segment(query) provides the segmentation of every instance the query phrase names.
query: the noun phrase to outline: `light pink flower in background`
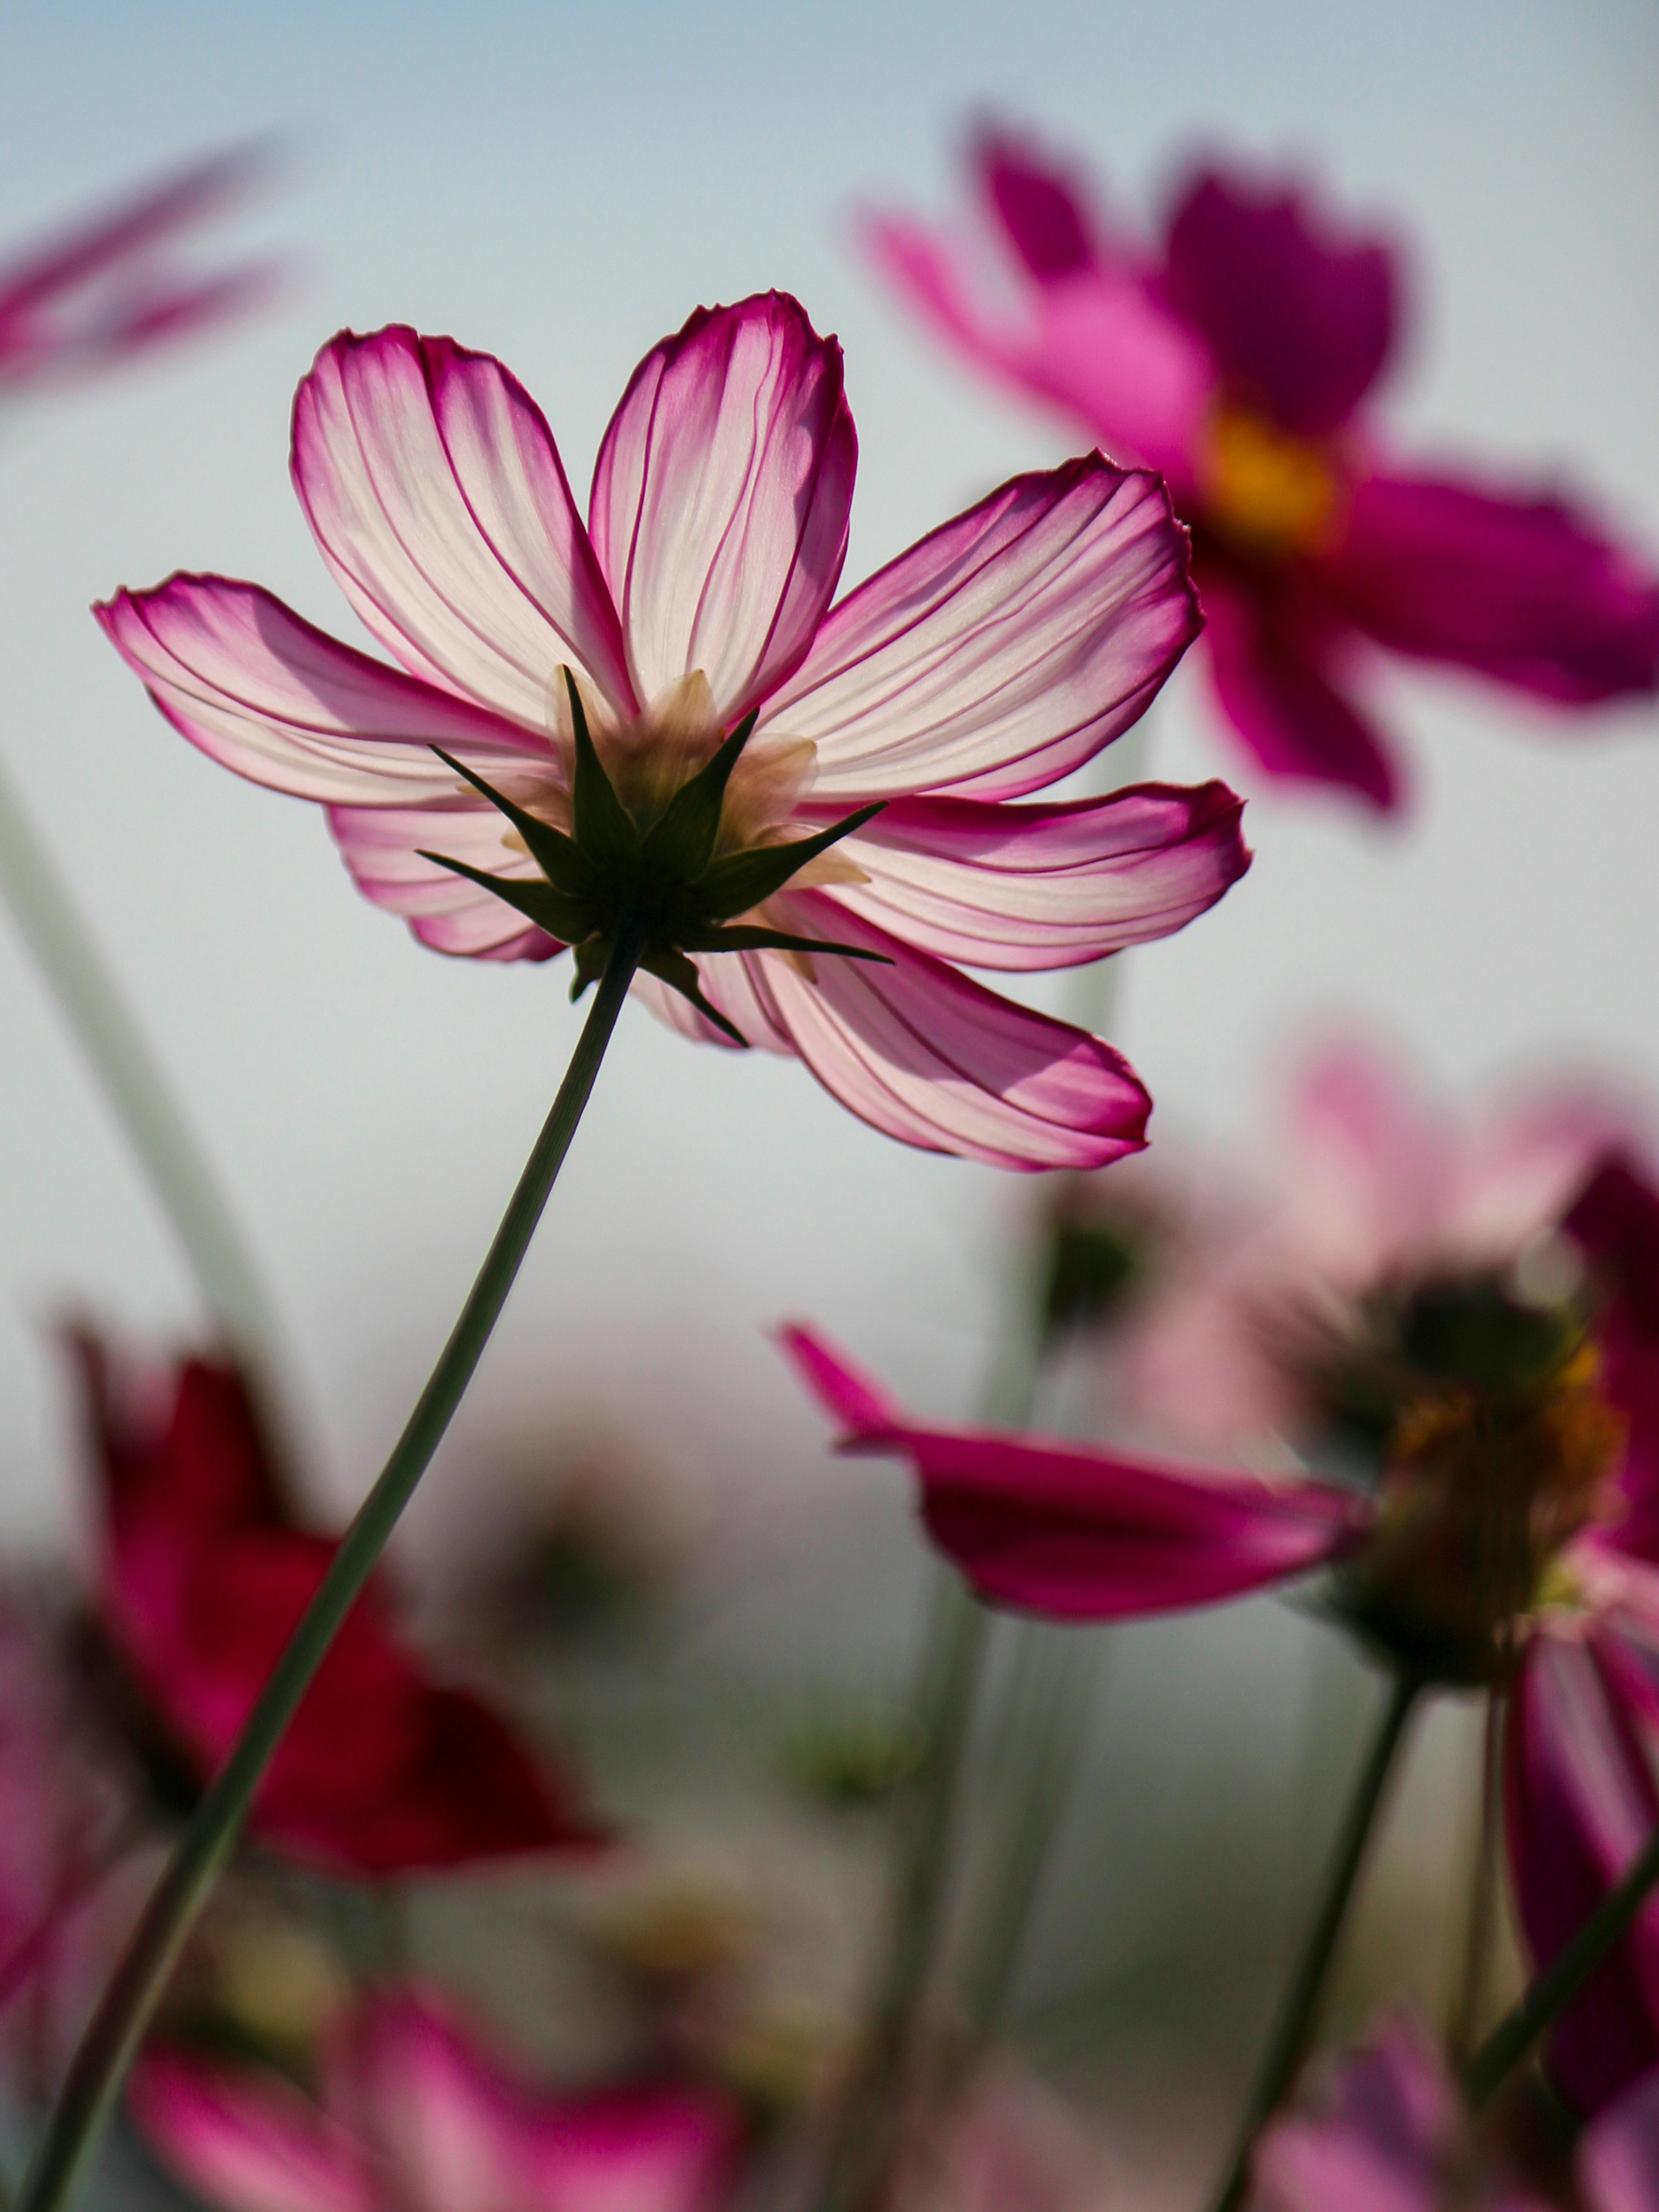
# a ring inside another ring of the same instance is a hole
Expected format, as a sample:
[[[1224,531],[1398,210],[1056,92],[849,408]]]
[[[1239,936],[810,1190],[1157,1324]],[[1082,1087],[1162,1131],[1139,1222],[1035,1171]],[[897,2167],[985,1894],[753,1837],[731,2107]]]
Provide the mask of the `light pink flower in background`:
[[[294,415],[293,479],[324,557],[359,616],[399,668],[333,641],[253,585],[184,574],[99,609],[105,629],[175,726],[214,757],[253,780],[320,803],[360,887],[438,950],[489,960],[546,959],[562,945],[449,860],[522,887],[543,879],[494,806],[434,752],[436,745],[551,826],[569,829],[573,730],[561,670],[570,670],[606,772],[642,829],[751,712],[759,720],[726,788],[717,850],[749,853],[820,835],[866,805],[884,809],[767,898],[751,924],[857,948],[878,961],[761,949],[698,955],[695,969],[705,1001],[750,1043],[799,1056],[829,1091],[874,1126],[908,1142],[1007,1166],[1098,1165],[1141,1145],[1148,1099],[1123,1060],[1099,1040],[988,991],[961,967],[1028,973],[1088,961],[1176,929],[1214,902],[1246,867],[1236,799],[1221,786],[1148,786],[1060,804],[1012,805],[1086,762],[1140,714],[1197,629],[1183,535],[1155,477],[1090,458],[1007,483],[831,605],[846,550],[856,448],[838,348],[784,295],[696,313],[637,369],[600,446],[586,527],[541,411],[497,361],[401,327],[331,340],[300,388]],[[647,974],[634,988],[672,1025],[711,1042],[720,1034],[689,1000]]]
[[[1330,1571],[1328,1604],[1372,1648],[1434,1681],[1507,1680],[1504,1711],[1507,1847],[1517,1911],[1536,1965],[1547,1965],[1614,1885],[1659,1823],[1659,1192],[1622,1158],[1608,1158],[1565,1211],[1561,1231],[1581,1251],[1596,1293],[1593,1337],[1584,1341],[1574,1299],[1504,1310],[1506,1372],[1493,1382],[1455,1363],[1401,1376],[1399,1407],[1371,1484],[1350,1487],[1307,1477],[1272,1480],[1097,1446],[924,1421],[909,1415],[819,1334],[793,1327],[783,1340],[804,1379],[838,1425],[840,1449],[902,1456],[916,1469],[926,1531],[987,1601],[1065,1620],[1142,1617],[1272,1588],[1322,1567]],[[1659,2063],[1659,1899],[1650,1899],[1628,1936],[1554,2027],[1547,2053],[1553,2080],[1580,2112],[1598,2112]],[[1435,1310],[1443,1341],[1489,1350],[1494,1308],[1481,1278],[1464,1278]]]
[[[1026,144],[993,129],[973,146],[974,180],[1018,297],[1011,309],[975,277],[965,242],[901,216],[868,225],[872,252],[903,299],[973,365],[1079,425],[1109,454],[1161,469],[1194,538],[1194,574],[1207,619],[1208,665],[1219,709],[1263,769],[1277,777],[1339,786],[1384,810],[1401,801],[1401,768],[1365,704],[1364,660],[1379,648],[1462,667],[1531,696],[1574,707],[1659,689],[1659,578],[1589,513],[1545,482],[1492,481],[1462,468],[1400,464],[1370,410],[1373,390],[1398,344],[1401,259],[1390,240],[1348,234],[1302,185],[1211,167],[1191,173],[1176,191],[1161,249],[1116,231],[1073,176]]]
[[[236,203],[270,162],[269,148],[251,144],[198,161],[0,265],[0,395],[112,365],[235,314],[269,293],[276,276],[274,264],[248,262],[204,279],[184,273],[168,258],[178,240]]]
[[[663,2084],[562,2096],[529,2087],[463,2032],[434,1998],[418,1992],[375,1997],[337,2037],[322,2060],[316,2094],[309,2097],[278,2074],[181,2046],[154,2045],[139,2062],[129,2094],[129,2111],[157,2157],[197,2195],[225,2212],[714,2212],[726,2197],[741,2143],[736,2109],[713,2093]]]

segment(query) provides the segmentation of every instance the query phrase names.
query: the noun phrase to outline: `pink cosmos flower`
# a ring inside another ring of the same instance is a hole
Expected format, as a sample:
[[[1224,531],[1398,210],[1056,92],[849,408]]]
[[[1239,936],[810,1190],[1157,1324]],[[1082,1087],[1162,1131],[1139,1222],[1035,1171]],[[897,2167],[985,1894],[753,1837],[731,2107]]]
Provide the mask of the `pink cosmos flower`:
[[[837,344],[817,337],[796,302],[776,293],[693,316],[637,368],[600,446],[586,528],[542,413],[497,361],[401,327],[331,340],[298,391],[292,476],[325,561],[397,669],[328,638],[255,586],[186,574],[98,609],[106,632],[184,735],[250,779],[320,802],[359,887],[438,950],[489,960],[548,958],[576,933],[580,981],[603,954],[606,923],[563,885],[586,880],[573,854],[573,786],[588,740],[648,861],[675,799],[729,773],[681,890],[693,926],[666,933],[635,989],[686,1035],[797,1054],[830,1092],[877,1127],[915,1145],[1019,1168],[1100,1164],[1140,1146],[1148,1100],[1109,1047],[969,981],[957,963],[1018,973],[1080,963],[1177,928],[1215,901],[1247,866],[1236,799],[1220,785],[1140,787],[1098,799],[1018,805],[1108,744],[1144,710],[1197,628],[1182,532],[1156,479],[1090,458],[1009,483],[831,605],[846,550],[856,447]]]
[[[76,1341],[103,1494],[95,1614],[118,1666],[116,1705],[129,1703],[126,1731],[164,1794],[194,1793],[230,1750],[256,1697],[329,1565],[336,1543],[299,1526],[263,1443],[242,1377],[231,1365],[194,1358],[167,1376],[118,1370],[100,1343],[84,1335]],[[428,1870],[551,1850],[591,1850],[601,1838],[567,1780],[557,1776],[478,1698],[435,1680],[398,1635],[392,1590],[375,1583],[348,1620],[286,1736],[253,1808],[250,1829],[266,1845],[335,1871],[374,1875]]]
[[[1345,235],[1300,188],[1211,169],[1196,173],[1178,193],[1160,254],[1113,233],[1071,175],[994,130],[974,147],[975,181],[1012,267],[1018,312],[1000,313],[975,283],[956,244],[923,225],[894,217],[868,226],[873,254],[902,295],[973,364],[1079,423],[1109,451],[1161,469],[1194,535],[1194,569],[1207,621],[1210,672],[1220,711],[1270,775],[1341,786],[1384,810],[1401,804],[1401,771],[1363,702],[1362,662],[1368,645],[1463,667],[1534,696],[1571,706],[1653,691],[1659,684],[1659,580],[1583,511],[1550,489],[1486,483],[1459,472],[1419,471],[1397,463],[1368,403],[1397,339],[1399,258],[1386,240]]]
[[[1121,1450],[917,1421],[819,1335],[797,1327],[784,1340],[805,1379],[840,1426],[842,1449],[902,1455],[918,1472],[927,1531],[988,1601],[1066,1620],[1127,1619],[1217,1601],[1328,1569],[1332,1609],[1396,1665],[1442,1682],[1505,1680],[1507,1836],[1515,1901],[1535,1961],[1547,1964],[1607,1893],[1659,1822],[1659,1194],[1625,1159],[1609,1158],[1567,1212],[1563,1229],[1583,1254],[1599,1295],[1592,1340],[1573,1297],[1528,1300],[1478,1274],[1431,1279],[1388,1316],[1391,1334],[1352,1368],[1355,1403],[1382,1389],[1394,1408],[1370,1484],[1258,1479],[1231,1470],[1182,1467]],[[1659,2062],[1659,1899],[1557,2026],[1548,2055],[1558,2086],[1581,2111],[1597,2112]]]
[[[269,158],[267,149],[246,145],[194,164],[0,268],[0,395],[107,366],[235,313],[269,290],[275,273],[270,264],[245,264],[209,279],[196,279],[175,271],[164,257],[174,240],[238,198]]]
[[[195,2193],[225,2212],[713,2212],[724,2197],[739,2147],[737,2115],[726,2102],[707,2092],[662,2086],[560,2097],[531,2088],[474,2044],[430,1996],[406,1992],[373,1999],[325,2052],[314,2099],[276,2074],[182,2047],[153,2045],[140,2060],[129,2092],[129,2109],[154,2151]]]

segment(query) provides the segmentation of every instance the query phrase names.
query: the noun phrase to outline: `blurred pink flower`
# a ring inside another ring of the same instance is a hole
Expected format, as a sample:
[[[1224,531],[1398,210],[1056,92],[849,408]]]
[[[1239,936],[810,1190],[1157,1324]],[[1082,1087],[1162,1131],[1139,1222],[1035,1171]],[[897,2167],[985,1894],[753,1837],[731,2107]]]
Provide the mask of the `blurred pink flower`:
[[[522,841],[433,748],[499,783],[544,823],[568,830],[574,732],[560,670],[571,670],[600,757],[641,831],[752,712],[759,722],[726,787],[717,851],[737,855],[823,835],[863,805],[884,809],[750,911],[749,924],[856,947],[883,961],[750,948],[695,960],[693,989],[748,1042],[800,1057],[830,1092],[872,1125],[908,1142],[1012,1167],[1098,1164],[1140,1146],[1148,1100],[1127,1065],[1104,1043],[968,981],[956,963],[1023,973],[1082,963],[1177,928],[1214,902],[1246,867],[1236,798],[1221,785],[1139,787],[1097,799],[1013,806],[1091,757],[1141,714],[1197,628],[1182,533],[1156,479],[1090,458],[1012,482],[919,543],[831,608],[846,550],[856,451],[839,349],[784,295],[696,313],[641,363],[604,438],[585,528],[542,413],[497,361],[398,326],[325,345],[295,399],[292,472],[326,563],[397,669],[332,641],[254,586],[184,574],[99,609],[105,629],[175,726],[214,757],[253,780],[322,803],[358,886],[438,950],[488,959],[547,958],[563,947],[512,902],[546,889]],[[634,988],[672,1026],[710,1042],[721,1034],[659,970]]]
[[[784,1340],[803,1376],[841,1428],[841,1449],[905,1456],[918,1472],[926,1528],[986,1600],[1058,1619],[1097,1620],[1152,1614],[1272,1587],[1322,1566],[1332,1570],[1331,1607],[1396,1664],[1445,1682],[1504,1679],[1508,1850],[1517,1910],[1535,1961],[1547,1964],[1612,1887],[1659,1822],[1659,1193],[1617,1156],[1604,1162],[1566,1212],[1562,1228],[1583,1253],[1599,1296],[1593,1343],[1584,1341],[1571,1304],[1504,1303],[1482,1277],[1443,1278],[1423,1288],[1400,1344],[1418,1366],[1398,1381],[1399,1407],[1372,1486],[1255,1478],[1231,1470],[1180,1467],[1121,1450],[914,1420],[822,1337],[797,1327]],[[1597,2112],[1659,2062],[1659,1899],[1556,2027],[1548,2057],[1558,2086],[1580,2111]]]
[[[1346,235],[1303,189],[1216,169],[1194,173],[1178,194],[1160,254],[1111,232],[1073,179],[1024,143],[992,130],[973,149],[976,184],[1011,259],[1020,306],[1011,316],[981,294],[956,245],[922,225],[896,216],[869,224],[873,254],[904,297],[971,362],[1081,424],[1108,451],[1162,470],[1194,537],[1194,571],[1207,620],[1210,671],[1220,710],[1270,775],[1342,786],[1383,809],[1401,803],[1401,775],[1389,744],[1354,697],[1366,644],[1468,668],[1534,696],[1576,706],[1659,687],[1659,580],[1585,512],[1551,490],[1401,467],[1368,411],[1370,392],[1395,346],[1399,258],[1388,240]]]
[[[0,268],[0,394],[115,363],[236,313],[269,292],[276,273],[270,264],[246,264],[206,279],[194,279],[171,268],[165,254],[175,240],[236,201],[270,159],[267,147],[244,145],[192,165]]]
[[[405,1993],[373,1999],[324,2054],[314,2099],[278,2075],[180,2046],[153,2045],[139,2061],[129,2094],[129,2109],[154,2151],[193,2191],[226,2212],[713,2212],[725,2197],[740,2144],[738,2117],[728,2102],[708,2093],[664,2085],[563,2097],[530,2088],[467,2038],[429,1996]]]
[[[76,1342],[102,1492],[95,1611],[132,1704],[127,1732],[155,1773],[197,1790],[224,1757],[333,1555],[335,1541],[300,1528],[264,1449],[242,1378],[234,1367],[198,1358],[167,1376],[118,1370],[100,1342],[83,1335]],[[589,1851],[602,1839],[573,1790],[478,1698],[435,1680],[398,1635],[392,1591],[382,1579],[371,1585],[341,1632],[275,1759],[252,1812],[251,1832],[268,1846],[328,1869],[368,1875],[429,1870],[547,1851]]]

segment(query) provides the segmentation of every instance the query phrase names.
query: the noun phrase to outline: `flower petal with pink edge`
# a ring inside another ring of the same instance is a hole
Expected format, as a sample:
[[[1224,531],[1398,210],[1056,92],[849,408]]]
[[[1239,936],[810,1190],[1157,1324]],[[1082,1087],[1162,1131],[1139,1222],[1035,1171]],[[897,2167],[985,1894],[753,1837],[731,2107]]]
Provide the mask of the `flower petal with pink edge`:
[[[1344,423],[1379,374],[1392,346],[1396,317],[1395,255],[1383,240],[1341,239],[1316,229],[1299,191],[1207,172],[1194,177],[1170,216],[1166,277],[1170,298],[1206,338],[1235,396],[1296,434],[1314,438]]]
[[[869,947],[888,965],[826,954],[811,956],[811,977],[792,959],[776,954],[742,955],[743,980],[771,1029],[784,1037],[827,1091],[875,1127],[919,1147],[1016,1169],[1096,1166],[1142,1148],[1151,1101],[1123,1058],[1101,1039],[998,996],[946,964],[873,927],[823,894],[805,893],[775,901],[783,926],[801,934]],[[724,970],[731,955],[701,959],[705,994],[742,1027]]]
[[[796,301],[775,292],[694,315],[640,364],[606,432],[596,465],[590,511],[594,550],[621,614],[633,684],[644,704],[694,669],[707,676],[722,722],[735,720],[796,670],[833,595],[846,554],[857,447],[837,341],[819,338]]]
[[[276,2073],[153,2043],[140,2055],[127,2094],[127,2108],[142,2136],[161,2162],[201,2198],[227,2212],[380,2212],[383,2201],[362,2146],[351,2134]]]
[[[1648,2075],[1601,2114],[1581,2138],[1574,2163],[1582,2196],[1593,2212],[1651,2212],[1659,2201],[1659,2072]]]
[[[1535,1968],[1547,1966],[1613,1887],[1659,1822],[1659,1799],[1628,1702],[1601,1652],[1601,1636],[1593,1629],[1584,1638],[1538,1635],[1528,1649],[1510,1699],[1505,1754],[1506,1822],[1510,1863],[1518,1911]],[[1659,1903],[1649,1900],[1627,1936],[1562,2017],[1547,2046],[1548,2069],[1568,2100],[1583,2115],[1597,2112],[1659,2061]]]
[[[257,783],[315,801],[371,805],[455,796],[458,781],[431,750],[439,744],[487,775],[529,765],[554,781],[562,775],[549,744],[512,723],[335,641],[258,586],[214,576],[177,574],[148,592],[122,592],[94,610],[101,626],[170,722],[209,756]]]
[[[494,893],[422,855],[430,851],[501,876],[538,880],[532,861],[503,846],[500,811],[468,795],[420,806],[383,808],[337,806],[328,809],[329,825],[358,889],[374,903],[408,920],[413,934],[422,942],[445,953],[501,961],[548,958],[562,949],[558,941],[535,927]]]
[[[839,849],[870,878],[865,884],[837,884],[829,895],[841,905],[936,958],[1004,971],[1041,970],[1076,964],[1174,933],[1215,902],[1250,865],[1240,830],[1242,802],[1223,784],[1197,787],[1137,786],[1092,799],[1027,806],[931,797],[893,801]]]
[[[1329,672],[1338,643],[1328,629],[1206,568],[1200,576],[1211,676],[1221,710],[1262,769],[1274,778],[1328,784],[1352,792],[1384,812],[1398,808],[1402,796],[1398,769],[1376,732],[1335,686]]]
[[[1188,568],[1187,538],[1157,477],[1114,468],[1097,453],[1049,472],[1018,477],[921,540],[851,592],[830,613],[797,676],[766,705],[762,727],[817,745],[817,800],[887,798],[926,792],[988,799],[1016,798],[1051,782],[1094,756],[1143,713],[1200,625]]]
[[[1578,705],[1629,695],[1651,696],[1659,685],[1659,574],[1607,537],[1589,514],[1556,496],[1502,495],[1463,481],[1378,475],[1361,482],[1353,492],[1340,544],[1319,565],[1322,582],[1346,617],[1392,650],[1461,665],[1546,699]]]
[[[917,1421],[895,1407],[882,1390],[820,1334],[796,1325],[782,1339],[811,1390],[842,1426],[841,1449],[901,1455],[913,1464],[921,1482],[923,1517],[932,1539],[955,1560],[982,1598],[1050,1617],[1079,1620],[1127,1619],[1209,1603],[1281,1583],[1330,1561],[1356,1537],[1364,1512],[1352,1496],[1318,1482],[1279,1486],[1218,1472],[1188,1471],[1109,1449]]]
[[[635,710],[617,617],[541,410],[495,358],[395,325],[366,337],[343,331],[323,348],[295,398],[291,473],[324,556],[361,619],[412,674],[541,732],[547,726],[549,687],[562,663],[588,675],[622,714]]]

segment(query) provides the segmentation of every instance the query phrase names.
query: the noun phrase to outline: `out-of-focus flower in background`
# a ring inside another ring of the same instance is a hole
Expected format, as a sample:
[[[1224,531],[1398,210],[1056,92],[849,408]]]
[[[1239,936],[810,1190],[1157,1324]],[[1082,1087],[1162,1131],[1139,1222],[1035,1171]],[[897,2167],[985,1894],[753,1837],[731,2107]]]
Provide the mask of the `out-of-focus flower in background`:
[[[632,2212],[712,2212],[724,2200],[742,2142],[737,2107],[711,2091],[663,2082],[573,2096],[550,2094],[523,2081],[459,2027],[439,1999],[414,1990],[375,1996],[334,2033],[322,2055],[312,2093],[277,2073],[180,2045],[154,2045],[143,2058],[130,2090],[129,2110],[157,2156],[200,2197],[227,2212],[581,2212],[624,2205]]]
[[[1215,902],[1247,866],[1235,797],[1222,786],[1148,787],[1060,805],[1008,805],[1082,764],[1139,717],[1196,629],[1182,535],[1155,479],[1091,459],[1012,482],[830,606],[845,553],[856,450],[838,348],[775,293],[693,318],[638,368],[602,442],[586,529],[542,414],[498,362],[399,327],[325,346],[295,401],[293,476],[324,556],[360,617],[408,674],[334,642],[253,586],[183,574],[100,609],[110,636],[184,735],[251,779],[322,803],[360,887],[440,950],[490,959],[546,958],[575,941],[581,978],[621,893],[588,854],[573,799],[578,703],[638,852],[625,888],[635,905],[675,911],[635,989],[685,1034],[794,1054],[854,1112],[903,1141],[1013,1167],[1100,1164],[1141,1144],[1147,1097],[1121,1056],[1083,1031],[988,993],[954,963],[1022,972],[1073,965],[1171,932]],[[720,756],[729,778],[692,855],[670,809]],[[502,784],[517,826],[432,749],[440,744],[473,775]]]
[[[124,1365],[85,1333],[76,1339],[101,1488],[94,1617],[109,1657],[111,1704],[125,1708],[126,1734],[161,1800],[187,1805],[224,1756],[335,1553],[335,1540],[301,1527],[265,1447],[243,1378],[230,1364],[198,1358],[162,1373]],[[554,1851],[589,1853],[602,1838],[574,1787],[478,1697],[436,1680],[399,1632],[393,1590],[382,1580],[366,1592],[328,1656],[275,1759],[252,1811],[252,1832],[269,1846],[324,1869],[374,1877]]]
[[[1382,1278],[1349,1333],[1313,1338],[1334,1415],[1346,1421],[1349,1453],[1342,1481],[1187,1469],[1122,1450],[917,1422],[819,1337],[797,1328],[785,1340],[805,1378],[841,1426],[842,1448],[901,1455],[918,1471],[927,1529],[986,1599],[1053,1618],[1099,1620],[1177,1609],[1329,1569],[1324,1602],[1403,1675],[1452,1686],[1505,1685],[1506,1831],[1517,1911],[1535,1961],[1547,1965],[1615,1883],[1659,1823],[1659,1194],[1623,1157],[1606,1158],[1560,1217],[1553,1266],[1476,1267],[1468,1246],[1419,1278]],[[1553,2029],[1548,2052],[1553,2077],[1579,2112],[1597,2112],[1659,2063],[1659,1904],[1649,1901],[1627,1937]],[[1485,1223],[1486,1250],[1514,1249],[1514,1191]],[[1519,1176],[1535,1204],[1548,1182]]]
[[[1115,230],[1073,176],[1018,139],[987,130],[972,149],[975,179],[1010,266],[1018,298],[1012,307],[974,276],[971,253],[947,235],[896,216],[869,223],[873,254],[903,297],[975,366],[1082,424],[1109,453],[1161,469],[1192,535],[1213,689],[1224,716],[1270,775],[1342,787],[1384,810],[1401,803],[1401,767],[1364,707],[1364,652],[1375,647],[1467,668],[1532,696],[1575,707],[1659,687],[1659,576],[1583,507],[1539,484],[1493,483],[1462,468],[1420,472],[1398,463],[1369,403],[1399,339],[1401,256],[1390,240],[1348,233],[1301,183],[1202,167],[1178,185],[1160,251]]]
[[[272,164],[271,145],[255,142],[198,161],[0,264],[0,398],[109,366],[226,319],[268,295],[278,278],[277,266],[266,261],[241,264],[208,277],[192,277],[174,264],[173,252],[179,240],[240,201]]]

